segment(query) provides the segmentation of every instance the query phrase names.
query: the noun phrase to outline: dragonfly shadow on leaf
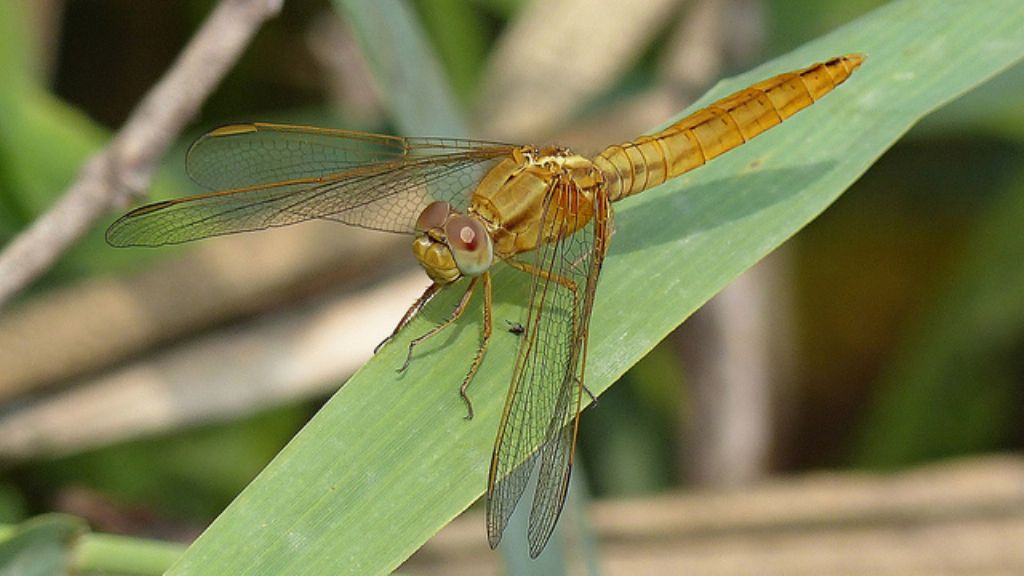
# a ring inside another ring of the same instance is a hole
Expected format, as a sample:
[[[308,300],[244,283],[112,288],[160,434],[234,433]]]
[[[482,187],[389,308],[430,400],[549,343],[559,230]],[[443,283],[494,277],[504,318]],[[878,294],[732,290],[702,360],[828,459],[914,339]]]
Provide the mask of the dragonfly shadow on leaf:
[[[792,203],[811,184],[829,174],[836,162],[828,161],[798,167],[760,170],[737,176],[728,177],[675,190],[645,196],[615,212],[615,233],[611,243],[610,254],[619,256],[663,244],[681,242],[687,238],[755,215],[760,212],[785,203]]]

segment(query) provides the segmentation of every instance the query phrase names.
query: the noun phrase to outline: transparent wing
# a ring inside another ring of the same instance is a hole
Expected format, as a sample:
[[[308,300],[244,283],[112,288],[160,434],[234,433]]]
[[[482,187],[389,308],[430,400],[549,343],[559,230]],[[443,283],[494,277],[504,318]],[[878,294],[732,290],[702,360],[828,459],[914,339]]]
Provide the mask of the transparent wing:
[[[412,138],[310,126],[263,123],[230,124],[213,130],[193,142],[187,155],[186,170],[195,182],[210,190],[245,188],[289,180],[324,178],[355,167],[406,159],[469,153],[485,149],[509,147],[503,143],[469,140],[433,138]]]
[[[578,230],[571,234],[555,233],[562,241],[542,244],[535,252],[532,266],[534,274],[529,310],[492,459],[487,500],[488,539],[492,547],[497,545],[538,461],[540,465],[536,491],[530,514],[528,535],[531,556],[538,556],[550,537],[565,501],[573,455],[583,381],[588,326],[599,272],[607,246],[610,212],[606,195],[598,194],[593,211],[595,218],[581,229],[575,223],[575,191],[565,186],[554,186],[546,201],[544,221],[564,231]]]
[[[190,150],[188,164],[190,174],[201,184],[215,188],[212,192],[143,206],[115,221],[107,231],[107,241],[114,246],[174,244],[213,236],[286,225],[312,219],[326,219],[383,231],[411,233],[419,212],[434,200],[445,200],[464,211],[474,186],[498,160],[512,153],[514,146],[472,141],[414,139],[307,127],[254,124],[221,127],[202,137]]]

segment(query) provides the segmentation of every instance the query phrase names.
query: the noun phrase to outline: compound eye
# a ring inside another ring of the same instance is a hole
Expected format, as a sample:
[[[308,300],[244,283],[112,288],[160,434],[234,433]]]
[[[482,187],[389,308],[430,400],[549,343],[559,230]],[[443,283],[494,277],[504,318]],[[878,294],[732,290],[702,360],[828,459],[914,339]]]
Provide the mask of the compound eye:
[[[469,216],[456,214],[450,217],[445,227],[447,243],[455,259],[456,264],[464,276],[477,276],[487,271],[491,265],[493,257],[493,249],[491,240],[483,224],[478,220]]]
[[[415,227],[416,232],[424,233],[429,230],[442,228],[452,212],[450,203],[443,201],[435,201],[427,206],[420,214],[416,222]]]

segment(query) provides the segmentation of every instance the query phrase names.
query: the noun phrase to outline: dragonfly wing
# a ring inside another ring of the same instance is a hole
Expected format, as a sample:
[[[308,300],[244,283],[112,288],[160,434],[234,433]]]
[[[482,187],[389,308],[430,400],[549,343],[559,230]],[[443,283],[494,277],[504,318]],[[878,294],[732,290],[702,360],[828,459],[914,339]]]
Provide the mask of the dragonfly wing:
[[[423,208],[436,200],[450,201],[457,209],[465,209],[474,187],[494,164],[513,150],[512,146],[494,146],[427,156],[404,157],[351,166],[326,176],[314,176],[294,167],[290,172],[277,171],[276,176],[284,179],[221,190],[184,198],[155,203],[133,210],[113,223],[106,233],[108,242],[116,246],[142,245],[151,246],[179,243],[212,236],[276,227],[312,219],[327,219],[357,226],[392,232],[412,233],[416,219]],[[255,167],[252,181],[266,177]],[[206,156],[201,147],[193,155]]]
[[[356,167],[425,157],[457,155],[510,146],[500,143],[470,140],[429,138],[412,138],[309,126],[265,123],[227,124],[200,137],[190,148],[186,162],[186,169],[192,179],[209,190],[237,189],[296,179],[324,179]]]
[[[598,193],[594,208],[595,218],[580,229],[562,212],[572,205],[575,191],[568,187],[555,185],[545,201],[545,222],[550,217],[568,230],[579,229],[559,242],[543,243],[533,254],[533,280],[529,309],[513,375],[492,459],[487,500],[488,537],[492,547],[497,545],[536,465],[540,461],[536,491],[531,509],[528,532],[531,556],[538,556],[550,537],[565,501],[573,456],[582,389],[588,324],[599,272],[607,246],[610,212],[606,195]]]

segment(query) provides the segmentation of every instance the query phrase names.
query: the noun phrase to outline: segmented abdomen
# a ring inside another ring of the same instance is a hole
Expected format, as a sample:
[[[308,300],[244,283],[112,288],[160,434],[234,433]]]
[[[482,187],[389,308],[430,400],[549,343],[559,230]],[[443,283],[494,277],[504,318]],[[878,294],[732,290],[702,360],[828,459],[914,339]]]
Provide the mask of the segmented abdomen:
[[[624,144],[610,146],[593,159],[604,174],[609,196],[612,201],[641,192],[702,165],[709,160],[744,143],[818,100],[848,78],[864,59],[859,53],[834,58],[797,71],[782,74],[758,83],[724,98],[686,117],[662,131]]]

